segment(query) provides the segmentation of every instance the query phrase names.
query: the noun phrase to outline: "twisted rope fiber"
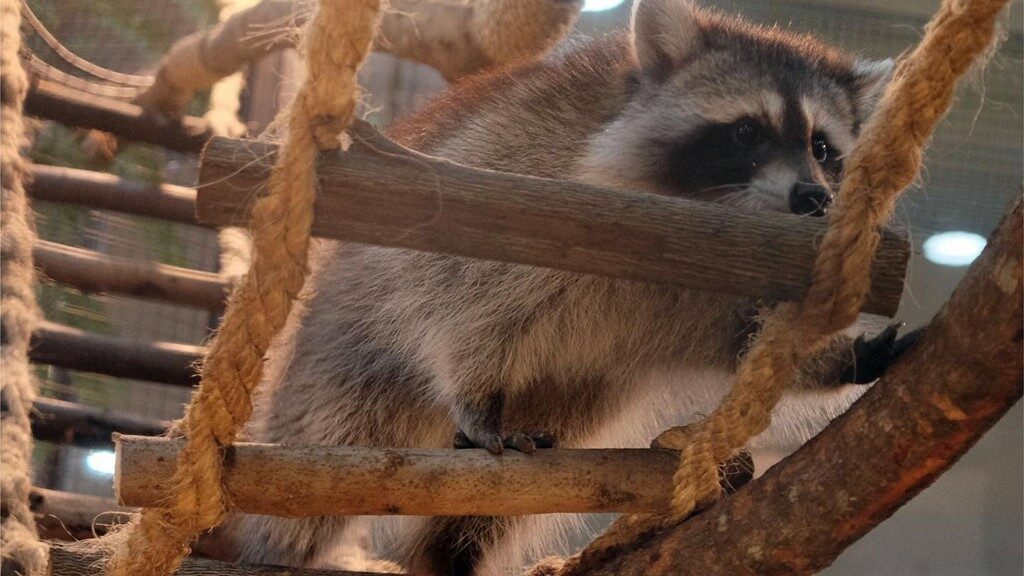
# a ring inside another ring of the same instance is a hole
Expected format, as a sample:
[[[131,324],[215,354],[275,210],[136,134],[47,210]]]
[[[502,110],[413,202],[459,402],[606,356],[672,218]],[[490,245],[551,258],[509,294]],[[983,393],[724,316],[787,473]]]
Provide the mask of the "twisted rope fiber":
[[[7,408],[0,421],[0,502],[7,513],[0,526],[0,550],[5,561],[11,561],[13,569],[28,575],[43,574],[46,568],[46,545],[39,541],[34,518],[29,502],[32,443],[30,416],[37,389],[27,358],[30,336],[40,316],[35,299],[35,277],[31,250],[36,238],[24,186],[25,164],[22,154],[24,135],[23,103],[28,89],[28,80],[19,56],[21,45],[20,25],[22,16],[20,0],[0,0],[0,105],[0,272],[0,320],[2,324],[3,342],[0,352],[0,365],[3,369],[0,393]]]
[[[342,146],[343,131],[353,119],[358,92],[355,73],[369,52],[381,11],[381,0],[324,0],[308,31],[307,77],[290,110],[288,135],[270,179],[269,194],[257,202],[252,212],[255,258],[251,269],[231,296],[223,325],[214,341],[202,371],[202,381],[181,424],[189,438],[178,459],[177,468],[164,508],[146,510],[127,529],[126,541],[114,553],[107,568],[110,576],[168,576],[176,570],[196,535],[219,524],[229,506],[223,486],[223,449],[231,444],[252,412],[252,396],[261,376],[263,356],[275,334],[280,330],[304,281],[317,181],[315,167],[319,151],[336,149]]]
[[[800,306],[783,305],[767,320],[760,335],[740,367],[732,391],[709,418],[691,427],[671,430],[661,438],[663,444],[681,449],[680,466],[674,477],[673,520],[682,520],[695,508],[718,496],[717,465],[730,457],[770,424],[771,412],[801,362],[827,342],[831,334],[854,323],[869,290],[871,268],[879,238],[879,228],[889,219],[900,192],[914,180],[920,168],[924,148],[935,126],[949,108],[958,81],[978,55],[985,53],[995,38],[995,19],[1007,0],[944,0],[920,44],[900,65],[850,158],[832,221],[819,249],[812,285]]]

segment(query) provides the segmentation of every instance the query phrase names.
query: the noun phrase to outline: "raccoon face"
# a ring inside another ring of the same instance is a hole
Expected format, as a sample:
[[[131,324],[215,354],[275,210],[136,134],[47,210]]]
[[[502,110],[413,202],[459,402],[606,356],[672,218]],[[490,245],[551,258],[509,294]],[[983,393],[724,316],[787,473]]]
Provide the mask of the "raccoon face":
[[[807,36],[799,36],[775,28],[767,29],[697,8],[687,0],[636,0],[632,17],[630,98],[623,111],[589,142],[580,177],[597,184],[718,202],[751,209],[821,216],[827,212],[843,170],[843,160],[889,77],[892,61],[864,64]]]

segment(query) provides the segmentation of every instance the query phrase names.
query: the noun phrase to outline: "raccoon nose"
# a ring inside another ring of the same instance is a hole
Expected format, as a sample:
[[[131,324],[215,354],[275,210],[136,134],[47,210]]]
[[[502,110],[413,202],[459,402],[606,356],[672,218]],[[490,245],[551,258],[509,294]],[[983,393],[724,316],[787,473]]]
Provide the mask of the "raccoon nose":
[[[790,194],[790,209],[795,215],[824,216],[833,200],[832,194],[828,188],[819,184],[799,182],[792,187]]]

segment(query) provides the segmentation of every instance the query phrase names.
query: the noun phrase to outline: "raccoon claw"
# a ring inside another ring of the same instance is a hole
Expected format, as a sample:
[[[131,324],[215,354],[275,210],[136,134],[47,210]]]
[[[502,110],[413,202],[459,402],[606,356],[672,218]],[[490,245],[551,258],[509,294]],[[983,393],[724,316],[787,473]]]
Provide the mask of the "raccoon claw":
[[[843,373],[841,377],[842,382],[856,384],[868,384],[880,378],[892,363],[905,351],[916,343],[920,335],[920,330],[916,330],[898,338],[898,331],[905,325],[902,321],[890,325],[878,335],[868,340],[863,334],[854,341],[854,361]]]
[[[515,433],[505,438],[504,442],[504,446],[528,454],[532,453],[537,449],[552,448],[554,445],[554,439],[552,435],[542,432],[534,431],[526,433]]]
[[[474,439],[459,429],[455,435],[453,444],[455,449],[459,449],[482,448],[494,455],[500,455],[503,450],[503,441],[500,435],[494,434],[483,434],[479,439]]]
[[[541,432],[515,433],[503,438],[499,435],[486,434],[479,440],[475,441],[461,430],[454,435],[454,448],[458,449],[477,448],[483,448],[495,455],[500,455],[504,448],[516,450],[528,454],[532,453],[537,449],[550,448],[554,446],[554,438],[549,434]]]

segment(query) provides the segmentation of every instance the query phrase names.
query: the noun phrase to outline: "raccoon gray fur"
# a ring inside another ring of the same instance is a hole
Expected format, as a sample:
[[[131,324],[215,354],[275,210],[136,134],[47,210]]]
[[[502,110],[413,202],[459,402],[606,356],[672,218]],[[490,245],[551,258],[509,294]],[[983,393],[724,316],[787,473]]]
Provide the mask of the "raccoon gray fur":
[[[715,394],[723,393],[755,323],[756,302],[733,296],[527,266],[363,245],[323,242],[315,247],[304,300],[270,354],[267,381],[248,437],[272,443],[450,448],[458,431],[464,442],[500,453],[504,448],[531,452],[548,432],[562,446],[590,446],[643,397],[668,398],[677,417],[691,417],[714,406],[689,402],[694,381],[716,373]],[[867,64],[811,38],[706,11],[685,0],[643,0],[635,4],[630,34],[586,43],[550,57],[465,81],[418,115],[390,131],[393,138],[420,151],[477,167],[590,183],[630,191],[706,200],[753,210],[819,215],[827,211],[847,153],[888,77],[890,64]],[[416,522],[400,553],[406,568],[413,574],[497,574],[506,569],[489,555],[513,545],[507,538],[524,519],[434,518]],[[299,566],[314,564],[351,524],[347,518],[284,519],[238,515],[220,530],[221,555],[241,561]],[[854,360],[854,340],[842,336],[793,386],[805,389],[836,387]],[[652,415],[639,412],[637,421],[655,421]]]

